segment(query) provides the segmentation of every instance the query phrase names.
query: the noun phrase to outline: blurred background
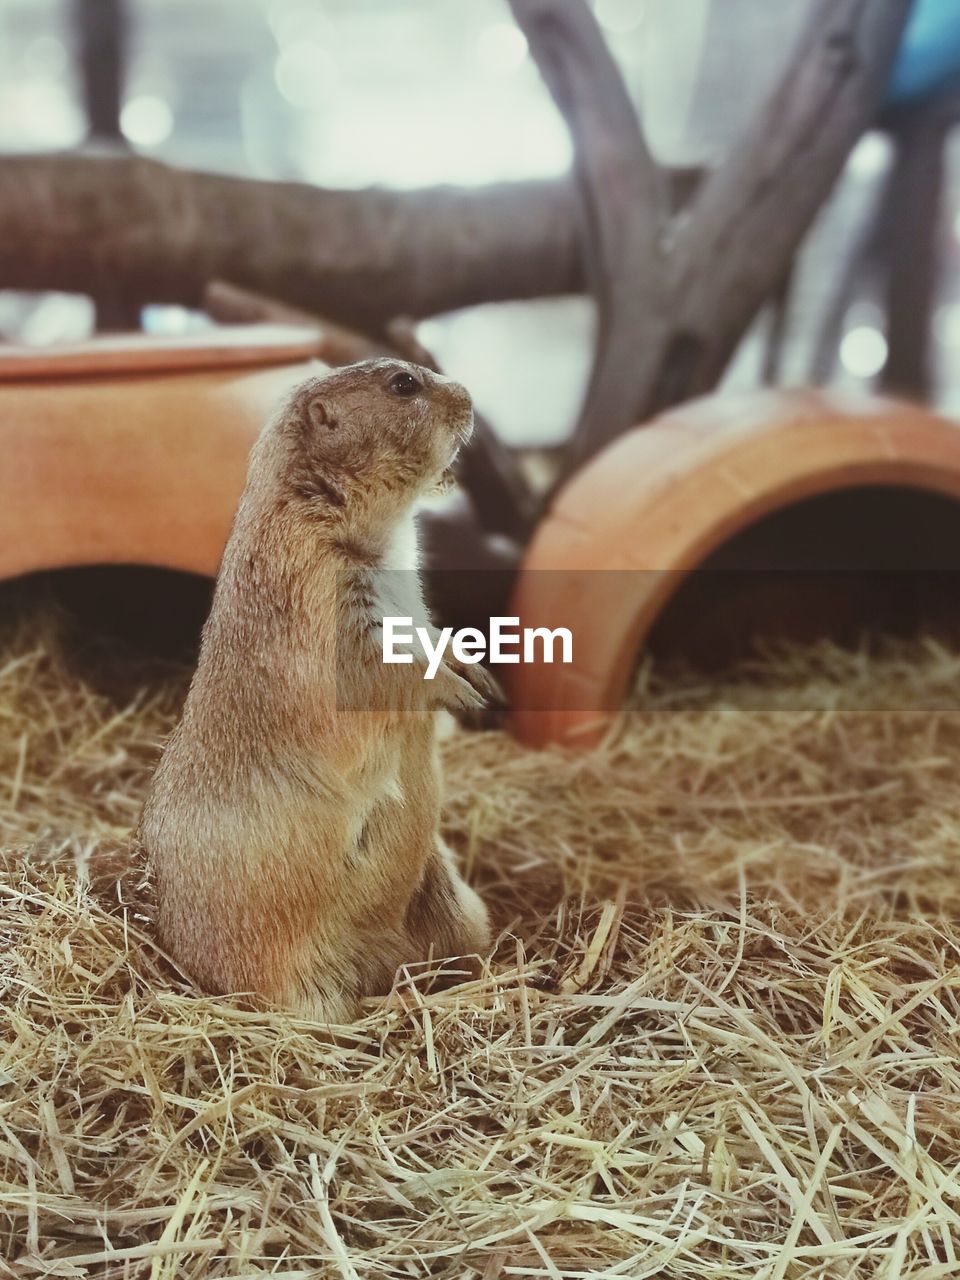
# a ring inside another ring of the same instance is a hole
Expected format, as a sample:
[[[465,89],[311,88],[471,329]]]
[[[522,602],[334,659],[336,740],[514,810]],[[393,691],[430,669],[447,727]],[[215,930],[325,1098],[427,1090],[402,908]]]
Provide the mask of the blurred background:
[[[337,187],[411,187],[557,177],[569,171],[573,155],[569,135],[503,0],[104,0],[0,0],[0,150],[8,153],[71,149],[87,142],[128,147],[182,167]],[[644,123],[651,150],[664,165],[693,170],[714,164],[759,107],[778,77],[809,0],[596,0],[592,6]],[[728,384],[827,382],[856,388],[883,385],[890,366],[885,248],[883,210],[896,148],[883,118],[855,147],[840,183],[805,241],[779,318],[772,307],[757,319],[726,375]],[[501,435],[511,445],[546,445],[564,439],[575,421],[589,372],[594,318],[590,299],[574,297],[488,305],[428,319],[420,336],[448,371],[466,381]],[[915,325],[924,331],[924,351],[909,353],[906,392],[929,398],[947,413],[960,414],[960,140],[947,129],[942,154],[943,194],[932,220],[937,265],[934,295]],[[87,337],[96,315],[89,299],[74,295],[0,292],[0,336],[35,345]],[[942,61],[918,81],[902,58],[891,86],[890,102],[952,92],[951,68],[942,37],[935,42]],[[179,306],[153,306],[141,318],[148,331],[174,333],[205,323],[202,317]],[[923,0],[914,10],[908,43],[939,8],[936,0]]]

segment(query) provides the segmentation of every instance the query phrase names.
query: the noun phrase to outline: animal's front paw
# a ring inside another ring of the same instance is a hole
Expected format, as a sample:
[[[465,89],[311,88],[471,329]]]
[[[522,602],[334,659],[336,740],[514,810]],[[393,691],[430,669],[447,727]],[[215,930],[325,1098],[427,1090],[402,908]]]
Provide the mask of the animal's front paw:
[[[500,684],[488,669],[479,663],[463,663],[456,660],[448,660],[448,666],[453,674],[472,688],[481,705],[506,706],[506,696]]]
[[[481,691],[470,681],[446,664],[434,679],[434,692],[437,705],[453,712],[473,712],[482,711],[486,705],[486,700]]]

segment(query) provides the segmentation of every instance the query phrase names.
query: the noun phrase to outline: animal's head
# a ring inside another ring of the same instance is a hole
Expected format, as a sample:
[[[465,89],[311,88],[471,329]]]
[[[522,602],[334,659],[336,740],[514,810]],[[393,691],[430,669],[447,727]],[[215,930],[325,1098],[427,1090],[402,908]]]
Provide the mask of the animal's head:
[[[272,428],[279,444],[283,483],[294,497],[307,503],[316,515],[335,522],[339,516],[390,515],[440,487],[460,447],[469,439],[473,426],[472,401],[462,385],[419,366],[394,359],[376,359],[348,366],[307,381],[295,390]]]

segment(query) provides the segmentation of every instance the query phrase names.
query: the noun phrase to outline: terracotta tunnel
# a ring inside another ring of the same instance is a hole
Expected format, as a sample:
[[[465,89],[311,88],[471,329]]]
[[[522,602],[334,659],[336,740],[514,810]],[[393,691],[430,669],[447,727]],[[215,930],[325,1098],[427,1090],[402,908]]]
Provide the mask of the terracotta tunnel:
[[[918,497],[923,507],[951,509],[933,536],[935,562],[912,563],[918,569],[960,564],[960,426],[916,407],[872,397],[808,391],[768,391],[708,397],[685,405],[624,436],[585,467],[565,486],[540,524],[524,558],[511,609],[525,627],[569,627],[575,636],[573,662],[512,667],[511,695],[514,733],[531,745],[559,742],[587,745],[600,739],[614,710],[627,698],[640,653],[658,631],[694,572],[711,563],[752,529],[806,508],[803,537],[816,536],[815,521],[857,521],[856,494],[871,496],[872,519],[889,545],[906,536],[894,523],[916,519]],[[684,614],[681,625],[689,631],[704,622],[707,644],[723,629],[724,617],[753,603],[731,595],[707,623],[695,609]]]
[[[292,326],[254,325],[221,328],[171,340],[125,335],[52,351],[9,347],[0,353],[0,580],[44,569],[113,564],[153,566],[214,575],[245,477],[249,450],[266,419],[286,391],[307,376],[323,372],[324,337]]]

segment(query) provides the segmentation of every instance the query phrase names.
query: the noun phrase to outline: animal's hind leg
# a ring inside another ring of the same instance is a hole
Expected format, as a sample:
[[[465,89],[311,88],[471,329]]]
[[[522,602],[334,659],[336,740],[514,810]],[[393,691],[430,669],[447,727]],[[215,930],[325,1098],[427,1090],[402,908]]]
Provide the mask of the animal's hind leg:
[[[454,864],[451,852],[439,839],[436,850],[425,865],[421,881],[409,905],[405,920],[406,930],[423,956],[431,953],[436,957],[484,954],[488,951],[491,939],[487,909],[478,895],[461,877]]]

